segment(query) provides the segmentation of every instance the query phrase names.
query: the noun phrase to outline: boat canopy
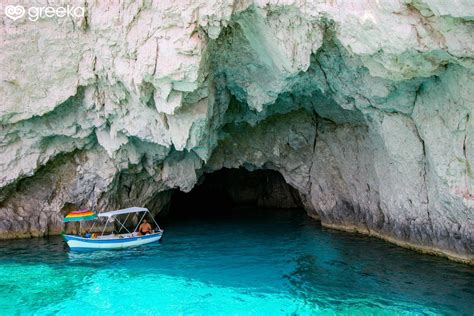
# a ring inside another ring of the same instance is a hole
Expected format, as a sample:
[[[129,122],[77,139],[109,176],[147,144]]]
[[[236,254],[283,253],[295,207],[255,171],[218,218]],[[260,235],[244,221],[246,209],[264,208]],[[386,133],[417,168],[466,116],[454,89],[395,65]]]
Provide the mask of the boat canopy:
[[[99,217],[107,219],[104,226],[102,230],[101,237],[103,237],[106,230],[108,224],[112,222],[116,223],[115,227],[119,226],[118,227],[118,233],[121,233],[122,229],[126,231],[130,234],[136,233],[140,225],[147,214],[149,215],[159,231],[162,231],[158,224],[153,217],[150,212],[147,208],[137,207],[132,207],[123,209],[99,213],[96,214],[95,212],[88,210],[84,210],[76,211],[72,212],[65,217],[64,221],[79,221],[91,219]],[[135,214],[138,213],[143,213],[140,218],[132,232],[126,226],[127,219],[129,218],[129,214]],[[113,216],[127,214],[126,219],[122,222],[119,218]],[[93,231],[93,229],[96,223],[95,222],[89,230],[89,231]],[[80,229],[81,232],[81,226]]]
[[[118,210],[110,211],[97,214],[100,217],[109,217],[109,218],[113,216],[125,214],[134,213],[144,212],[148,212],[150,211],[146,208],[136,207],[132,207],[130,208],[122,209]]]

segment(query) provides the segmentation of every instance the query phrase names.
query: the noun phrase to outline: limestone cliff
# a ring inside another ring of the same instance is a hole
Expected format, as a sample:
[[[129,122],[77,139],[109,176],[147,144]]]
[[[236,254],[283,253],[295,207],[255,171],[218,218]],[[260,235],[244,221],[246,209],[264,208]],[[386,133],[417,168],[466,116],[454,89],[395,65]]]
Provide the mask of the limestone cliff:
[[[24,18],[14,21],[2,14],[0,65],[0,238],[35,236],[60,232],[64,211],[76,207],[94,207],[98,209],[145,204],[157,211],[170,197],[170,189],[191,190],[203,174],[224,168],[270,169],[278,171],[299,193],[309,215],[320,218],[324,225],[368,233],[404,245],[474,263],[474,4],[469,0],[452,2],[440,0],[328,0],[306,1],[291,0],[147,1],[71,1],[71,5],[85,7],[84,18],[46,18],[33,22]]]

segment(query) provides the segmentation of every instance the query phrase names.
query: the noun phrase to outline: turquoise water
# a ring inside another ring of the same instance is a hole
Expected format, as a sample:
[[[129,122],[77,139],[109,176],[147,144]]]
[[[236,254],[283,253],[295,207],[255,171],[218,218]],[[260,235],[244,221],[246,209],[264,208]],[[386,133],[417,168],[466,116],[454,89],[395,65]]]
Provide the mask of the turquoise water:
[[[166,223],[163,242],[129,250],[87,253],[69,253],[60,237],[0,242],[0,315],[52,315],[112,315],[116,314],[155,315],[193,314],[198,315],[401,315],[472,315],[474,311],[474,268],[403,249],[373,238],[323,229],[316,223],[297,213],[285,210],[253,215],[247,212],[213,220],[188,219]]]

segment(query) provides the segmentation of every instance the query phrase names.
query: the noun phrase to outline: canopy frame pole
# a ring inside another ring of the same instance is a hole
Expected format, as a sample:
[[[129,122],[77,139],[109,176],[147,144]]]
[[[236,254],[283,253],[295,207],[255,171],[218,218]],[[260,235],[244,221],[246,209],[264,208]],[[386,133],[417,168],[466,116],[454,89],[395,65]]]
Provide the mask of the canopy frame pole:
[[[80,224],[79,227],[80,225],[79,230],[79,235],[82,235],[82,221],[79,221]]]
[[[92,232],[94,227],[96,223],[94,220],[93,224],[89,230],[89,232]]]
[[[103,237],[106,228],[109,221],[110,217],[107,217],[107,220],[102,231],[101,237],[102,235]]]
[[[124,224],[125,224],[130,214],[131,213],[128,213],[123,223],[117,218],[116,219],[119,223],[122,226],[119,229],[119,234],[121,230],[123,228],[129,233],[131,232],[126,228]]]
[[[138,228],[140,224],[145,216],[147,212],[148,211],[143,211],[144,213],[140,220],[136,226],[133,232],[137,232],[136,231]]]
[[[161,231],[161,229],[157,222],[155,220],[150,211],[147,212],[151,215],[150,216],[158,229]]]

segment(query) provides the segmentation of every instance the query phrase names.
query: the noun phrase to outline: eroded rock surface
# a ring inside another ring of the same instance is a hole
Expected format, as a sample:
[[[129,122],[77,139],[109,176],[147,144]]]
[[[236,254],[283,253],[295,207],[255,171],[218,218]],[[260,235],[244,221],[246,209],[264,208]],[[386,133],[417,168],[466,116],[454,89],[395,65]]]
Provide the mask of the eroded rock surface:
[[[86,7],[86,17],[75,19],[46,18],[33,22],[24,18],[14,21],[2,14],[0,68],[0,238],[36,236],[61,232],[63,213],[74,206],[101,209],[146,204],[157,213],[169,200],[171,189],[190,191],[204,174],[224,168],[271,169],[280,172],[290,185],[297,189],[309,215],[320,218],[324,225],[368,233],[404,245],[474,263],[474,61],[474,6],[471,1],[461,1],[456,5],[440,0],[316,1],[225,0],[221,1],[137,1],[129,3],[78,1],[73,5]]]

